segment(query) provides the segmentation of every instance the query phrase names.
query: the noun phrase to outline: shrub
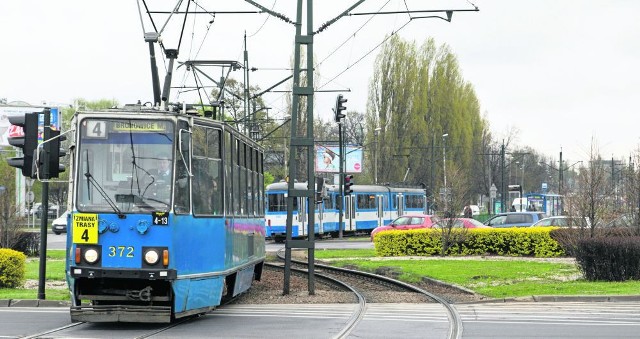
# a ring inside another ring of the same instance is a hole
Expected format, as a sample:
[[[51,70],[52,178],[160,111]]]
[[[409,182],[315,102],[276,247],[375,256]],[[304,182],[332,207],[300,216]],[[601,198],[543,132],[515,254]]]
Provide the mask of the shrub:
[[[14,288],[22,286],[25,280],[25,265],[26,257],[23,253],[10,249],[2,248],[4,249],[0,249],[0,288]]]
[[[585,238],[578,240],[575,250],[576,261],[585,278],[590,281],[602,280],[605,281],[615,281],[636,280],[640,279],[640,237],[625,237],[611,236],[609,237],[601,237]]]
[[[561,256],[565,253],[557,241],[553,240],[549,234],[552,228],[546,227],[530,228],[486,229],[452,230],[454,232],[464,232],[464,237],[458,237],[459,241],[451,244],[444,255],[496,255],[550,257]],[[441,230],[428,229],[399,231],[381,232],[374,238],[376,254],[380,256],[401,256],[405,255],[428,256],[441,254],[442,248],[442,235]]]
[[[11,249],[24,253],[28,256],[39,256],[40,233],[34,232],[20,232],[17,236],[17,240],[16,244]]]

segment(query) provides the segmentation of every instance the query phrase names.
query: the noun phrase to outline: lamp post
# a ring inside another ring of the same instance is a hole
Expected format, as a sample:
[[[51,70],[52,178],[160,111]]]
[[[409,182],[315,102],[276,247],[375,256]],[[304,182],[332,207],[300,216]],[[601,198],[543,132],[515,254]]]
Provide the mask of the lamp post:
[[[377,184],[378,182],[378,160],[377,156],[378,152],[378,140],[379,132],[382,128],[378,127],[374,129],[375,142],[374,155],[374,183]]]
[[[447,199],[447,188],[446,167],[446,137],[448,137],[448,133],[446,133],[442,135],[443,143],[443,163],[444,183],[444,192],[445,212],[445,214],[448,208]]]

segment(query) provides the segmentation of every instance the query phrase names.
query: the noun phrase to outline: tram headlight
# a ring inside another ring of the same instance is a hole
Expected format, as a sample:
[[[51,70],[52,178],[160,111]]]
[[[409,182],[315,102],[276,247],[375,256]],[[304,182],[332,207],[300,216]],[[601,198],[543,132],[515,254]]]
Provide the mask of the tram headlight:
[[[97,262],[99,258],[98,251],[94,249],[87,249],[84,253],[84,259],[87,263],[92,264],[93,264]]]
[[[157,263],[159,259],[159,255],[157,251],[152,249],[150,250],[148,250],[144,255],[145,262],[149,265],[154,265]]]

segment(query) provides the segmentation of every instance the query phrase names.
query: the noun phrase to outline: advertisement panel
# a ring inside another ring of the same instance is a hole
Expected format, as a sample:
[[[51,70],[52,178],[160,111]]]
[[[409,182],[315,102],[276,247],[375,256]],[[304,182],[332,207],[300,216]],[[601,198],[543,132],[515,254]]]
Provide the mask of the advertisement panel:
[[[341,156],[339,147],[336,145],[331,146],[325,145],[316,145],[315,148],[316,155],[315,160],[315,171],[325,173],[339,173],[339,167]],[[353,146],[346,146],[345,161],[346,159],[345,169],[345,173],[362,173],[363,169],[363,152],[361,147]]]
[[[21,115],[26,113],[39,112],[43,111],[45,107],[35,106],[20,106],[0,105],[0,146],[9,146],[8,139],[9,135],[14,136],[23,136],[21,127],[13,126],[12,128],[8,118],[11,116]],[[60,125],[59,112],[58,108],[53,107],[51,110],[50,123],[51,121],[51,127],[60,130]],[[43,126],[43,115],[39,115],[39,125],[41,129]]]

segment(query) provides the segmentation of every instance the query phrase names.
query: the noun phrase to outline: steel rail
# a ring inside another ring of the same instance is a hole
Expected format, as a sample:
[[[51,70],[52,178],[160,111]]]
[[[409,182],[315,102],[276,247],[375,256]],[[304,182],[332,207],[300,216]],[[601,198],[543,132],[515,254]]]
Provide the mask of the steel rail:
[[[358,300],[358,305],[347,322],[347,323],[340,332],[332,338],[339,339],[347,338],[351,332],[362,320],[364,318],[366,306],[366,298],[353,287],[339,280],[319,273],[315,273],[316,276],[328,281],[333,284],[338,285],[355,294]],[[265,266],[284,270],[285,266],[271,263],[264,263]],[[291,268],[292,271],[307,275],[308,271],[303,269]]]
[[[448,339],[458,339],[462,338],[463,328],[461,317],[457,310],[445,299],[437,295],[410,284],[388,277],[372,273],[347,269],[333,266],[315,263],[315,267],[324,269],[330,271],[340,272],[369,278],[385,282],[386,283],[404,288],[430,297],[445,308],[449,322],[449,328]],[[291,259],[293,262],[300,265],[306,265],[306,262]],[[282,261],[281,250],[277,252],[277,257]]]

